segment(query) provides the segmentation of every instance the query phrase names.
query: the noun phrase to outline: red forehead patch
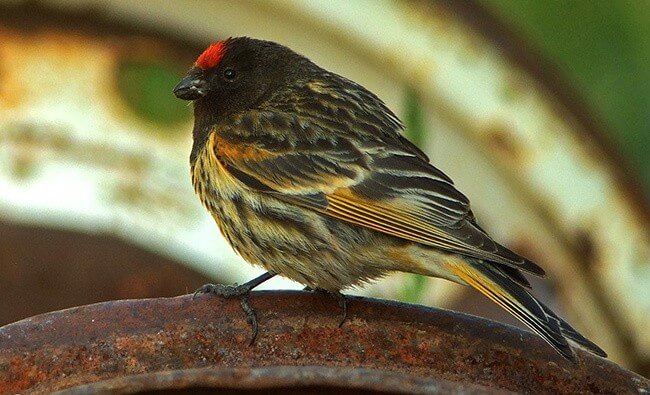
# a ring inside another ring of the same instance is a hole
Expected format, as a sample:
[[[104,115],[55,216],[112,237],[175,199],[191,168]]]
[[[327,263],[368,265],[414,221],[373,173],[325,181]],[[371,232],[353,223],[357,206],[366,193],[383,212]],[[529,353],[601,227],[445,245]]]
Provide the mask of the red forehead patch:
[[[200,68],[204,70],[212,68],[216,66],[221,60],[225,54],[226,44],[228,40],[224,40],[218,42],[211,45],[197,58],[196,65]]]

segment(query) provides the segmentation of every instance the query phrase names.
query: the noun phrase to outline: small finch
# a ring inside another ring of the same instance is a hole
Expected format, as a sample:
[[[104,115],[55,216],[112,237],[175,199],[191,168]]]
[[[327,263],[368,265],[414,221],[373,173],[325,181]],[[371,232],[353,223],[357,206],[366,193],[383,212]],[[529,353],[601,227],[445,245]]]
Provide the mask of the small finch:
[[[595,354],[606,357],[606,352],[584,337],[529,293],[530,285],[521,272],[544,276],[543,269],[496,242],[478,225],[466,196],[457,190],[450,178],[429,163],[429,158],[402,135],[403,125],[395,114],[375,95],[356,83],[317,66],[308,59],[277,43],[244,37],[221,40],[205,50],[173,93],[179,98],[193,101],[195,121],[190,159],[192,184],[204,206],[213,216],[230,245],[249,263],[263,267],[269,272],[240,286],[205,285],[196,292],[242,297],[242,306],[252,320],[254,337],[257,332],[256,320],[246,298],[251,289],[277,274],[315,289],[338,295],[340,291],[398,271],[438,277],[471,286],[523,322],[567,359],[576,360],[568,340]]]

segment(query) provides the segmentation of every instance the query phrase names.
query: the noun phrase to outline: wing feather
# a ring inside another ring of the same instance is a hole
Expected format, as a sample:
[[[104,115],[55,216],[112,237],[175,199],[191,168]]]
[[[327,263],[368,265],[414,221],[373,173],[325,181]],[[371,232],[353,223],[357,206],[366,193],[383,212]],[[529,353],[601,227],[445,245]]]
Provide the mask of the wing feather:
[[[468,200],[445,174],[428,163],[425,155],[411,145],[406,145],[400,134],[377,131],[373,134],[366,134],[362,143],[357,140],[352,129],[355,124],[339,119],[339,127],[334,131],[310,117],[310,122],[304,122],[295,114],[280,114],[276,110],[270,113],[262,111],[251,111],[232,119],[221,128],[214,131],[210,142],[215,156],[227,171],[246,186],[317,212],[390,235],[461,255],[494,262],[540,275],[545,273],[538,266],[495,242],[476,225]],[[275,129],[289,127],[294,133]],[[348,125],[347,133],[340,125]],[[385,127],[390,120],[376,127]]]

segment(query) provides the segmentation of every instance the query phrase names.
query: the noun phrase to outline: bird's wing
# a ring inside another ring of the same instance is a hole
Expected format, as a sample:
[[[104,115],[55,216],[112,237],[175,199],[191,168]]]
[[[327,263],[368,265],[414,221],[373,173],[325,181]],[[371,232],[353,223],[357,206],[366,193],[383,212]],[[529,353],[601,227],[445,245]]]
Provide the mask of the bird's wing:
[[[495,242],[475,224],[467,198],[455,188],[451,180],[443,173],[428,163],[424,155],[394,138],[373,138],[369,136],[363,141],[337,133],[317,122],[307,122],[295,115],[272,112],[249,112],[220,127],[212,135],[209,147],[222,167],[235,178],[250,188],[272,194],[278,198],[338,219],[404,239],[474,258],[487,260],[540,275],[545,273],[538,266]]]
[[[437,248],[442,250],[498,263],[544,276],[544,271],[535,264],[495,242],[475,225],[467,198],[455,188],[449,178],[399,141],[373,140],[358,141],[352,138],[322,130],[323,126],[313,122],[307,124],[298,117],[286,114],[250,112],[221,127],[212,134],[209,146],[218,162],[228,173],[251,189],[271,194],[280,199],[332,217],[397,237]],[[250,130],[250,134],[242,134],[242,130]],[[292,128],[295,133],[284,133]]]

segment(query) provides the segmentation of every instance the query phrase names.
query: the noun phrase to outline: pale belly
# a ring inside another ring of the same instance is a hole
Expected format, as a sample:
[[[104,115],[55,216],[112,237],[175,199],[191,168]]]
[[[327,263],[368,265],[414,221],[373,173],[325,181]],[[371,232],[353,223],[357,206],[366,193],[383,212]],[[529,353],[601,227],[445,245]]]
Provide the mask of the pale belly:
[[[248,262],[313,288],[319,288],[335,291],[377,278],[394,269],[392,263],[388,261],[382,248],[390,244],[375,232],[341,222],[303,208],[287,204],[273,197],[249,189],[222,169],[205,149],[198,157],[192,168],[192,181],[196,192],[203,204],[216,221],[223,235],[234,249]]]

